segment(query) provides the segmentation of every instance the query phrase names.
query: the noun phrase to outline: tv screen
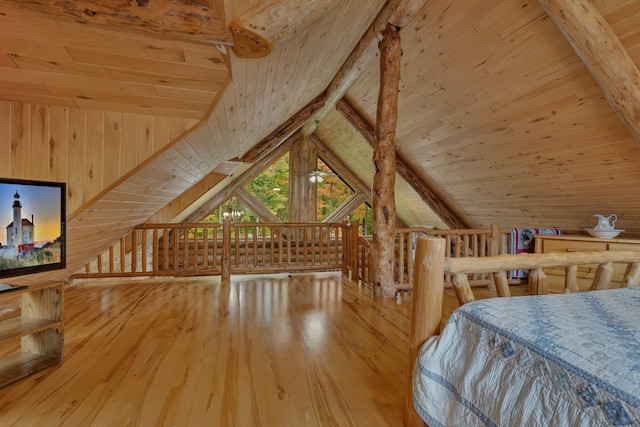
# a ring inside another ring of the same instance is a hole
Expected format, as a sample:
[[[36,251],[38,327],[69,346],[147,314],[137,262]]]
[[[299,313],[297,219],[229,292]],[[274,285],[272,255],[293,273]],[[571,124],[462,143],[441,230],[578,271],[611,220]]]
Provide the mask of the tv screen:
[[[65,237],[66,183],[0,178],[0,278],[36,273],[65,268],[66,262]]]

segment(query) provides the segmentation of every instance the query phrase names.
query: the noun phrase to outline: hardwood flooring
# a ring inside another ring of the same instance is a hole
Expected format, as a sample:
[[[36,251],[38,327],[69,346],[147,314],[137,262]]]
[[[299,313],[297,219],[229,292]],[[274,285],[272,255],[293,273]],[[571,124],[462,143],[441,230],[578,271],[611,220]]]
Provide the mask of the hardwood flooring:
[[[230,285],[223,285],[215,277],[141,280],[84,280],[66,290],[65,341],[65,362],[60,366],[43,371],[0,390],[0,426],[389,426],[401,426],[406,370],[405,354],[409,321],[410,303],[398,305],[395,300],[373,299],[371,289],[352,283],[342,284],[338,272],[312,275],[236,277]]]
[[[218,277],[140,280],[83,280],[66,289],[65,340],[65,363],[0,389],[0,426],[98,426],[113,427],[136,426],[342,426],[401,426],[406,376],[406,351],[411,303],[374,299],[370,288],[351,282],[342,283],[340,273],[234,277],[230,285],[222,285]],[[446,315],[458,304],[449,290],[445,305]]]

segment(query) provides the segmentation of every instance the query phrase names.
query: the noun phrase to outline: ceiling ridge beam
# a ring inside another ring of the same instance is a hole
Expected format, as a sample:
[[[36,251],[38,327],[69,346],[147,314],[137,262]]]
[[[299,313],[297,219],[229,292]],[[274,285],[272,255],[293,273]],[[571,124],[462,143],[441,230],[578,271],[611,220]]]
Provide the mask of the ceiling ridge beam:
[[[427,205],[446,225],[452,229],[463,229],[467,227],[463,221],[455,215],[437,195],[422,181],[411,167],[407,163],[402,155],[396,152],[396,171],[413,189]],[[373,147],[375,143],[375,130],[362,116],[346,99],[341,99],[337,105],[337,109],[361,134],[369,143]]]
[[[326,100],[324,106],[314,113],[302,128],[304,136],[312,135],[318,125],[345,95],[347,91],[363,73],[367,71],[374,63],[379,53],[378,46],[380,33],[385,29],[388,23],[400,28],[405,27],[425,4],[428,0],[390,0],[378,15],[340,69],[329,85],[326,91]]]
[[[589,0],[539,0],[540,4],[560,31],[569,42],[578,56],[583,62],[598,84],[610,106],[629,130],[636,144],[640,147],[640,71],[614,31],[596,7]]]

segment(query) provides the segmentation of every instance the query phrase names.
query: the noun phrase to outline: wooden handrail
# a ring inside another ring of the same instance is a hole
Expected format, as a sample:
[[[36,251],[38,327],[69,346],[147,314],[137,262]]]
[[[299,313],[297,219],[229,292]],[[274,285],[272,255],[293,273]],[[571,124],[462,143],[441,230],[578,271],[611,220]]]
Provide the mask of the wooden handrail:
[[[628,263],[640,260],[638,252],[628,251],[595,251],[590,252],[545,253],[541,254],[520,254],[516,255],[506,254],[488,257],[445,258],[444,270],[449,274],[470,273],[489,273],[503,271],[523,269],[528,270],[553,266],[562,267],[584,264],[597,264],[611,262],[621,262]]]
[[[251,272],[282,272],[340,270],[345,263],[343,252],[343,225],[336,223],[232,223],[227,220],[222,223],[142,224],[107,249],[108,258],[100,254],[94,262],[86,265],[84,273],[75,274],[73,278],[84,277],[115,277],[177,275],[220,275],[226,281],[233,274],[245,274]],[[357,228],[354,235],[357,240]]]

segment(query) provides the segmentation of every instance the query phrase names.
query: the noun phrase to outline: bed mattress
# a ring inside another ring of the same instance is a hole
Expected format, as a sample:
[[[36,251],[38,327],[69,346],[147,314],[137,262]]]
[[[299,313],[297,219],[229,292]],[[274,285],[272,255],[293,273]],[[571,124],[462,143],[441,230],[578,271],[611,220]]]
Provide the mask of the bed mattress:
[[[572,294],[487,299],[466,304],[453,313],[440,336],[429,339],[422,347],[415,365],[413,386],[415,411],[432,427],[441,426],[640,426],[640,287]]]

